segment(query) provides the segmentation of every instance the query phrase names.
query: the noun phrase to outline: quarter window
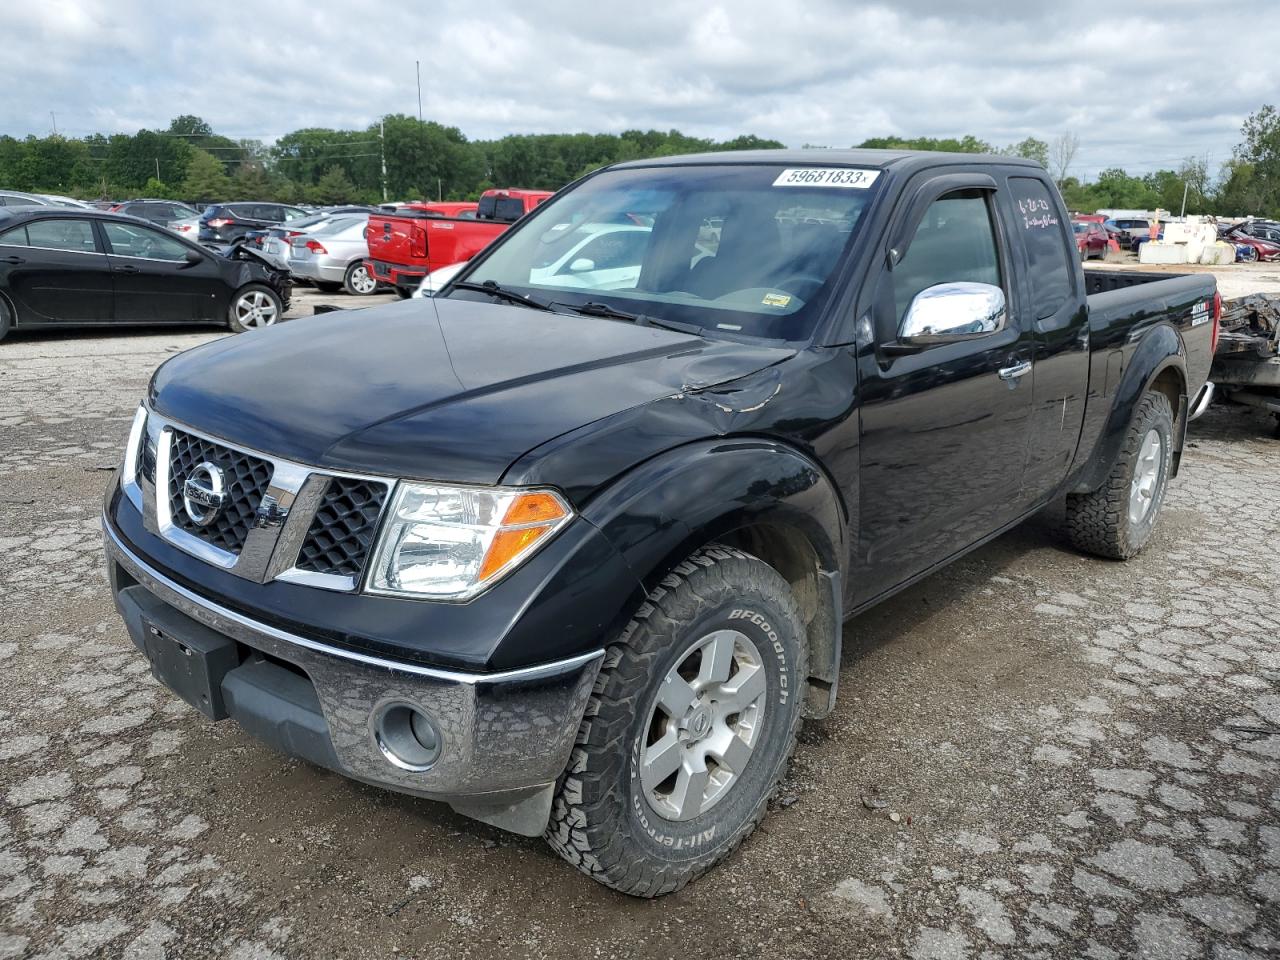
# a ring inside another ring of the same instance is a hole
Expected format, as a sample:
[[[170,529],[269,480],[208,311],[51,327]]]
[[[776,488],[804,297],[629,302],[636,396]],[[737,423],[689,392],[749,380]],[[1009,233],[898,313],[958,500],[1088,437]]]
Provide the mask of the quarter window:
[[[995,235],[984,191],[970,190],[947,194],[931,204],[914,235],[905,257],[893,267],[892,278],[897,317],[900,324],[913,299],[923,290],[941,283],[968,281],[1001,286],[1001,277]]]
[[[28,246],[28,241],[25,226],[19,226],[0,235],[0,245],[19,246]],[[4,198],[0,198],[1,203]]]
[[[33,222],[27,225],[27,233],[30,246],[61,250],[92,253],[96,251],[92,229],[89,221],[60,218]]]
[[[1043,319],[1054,315],[1072,293],[1073,266],[1068,258],[1068,249],[1076,247],[1064,233],[1056,202],[1044,181],[1026,177],[1011,177],[1010,183],[1016,208],[1014,212],[1028,262],[1030,292],[1034,318]],[[1087,229],[1087,235],[1096,235],[1102,229],[1095,224]]]

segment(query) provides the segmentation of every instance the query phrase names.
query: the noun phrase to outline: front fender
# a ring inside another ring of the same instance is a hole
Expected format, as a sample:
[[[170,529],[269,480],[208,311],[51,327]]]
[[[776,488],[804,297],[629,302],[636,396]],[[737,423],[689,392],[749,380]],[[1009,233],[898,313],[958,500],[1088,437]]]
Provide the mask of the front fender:
[[[1187,373],[1185,349],[1180,336],[1171,325],[1161,324],[1147,331],[1142,337],[1125,367],[1112,398],[1112,404],[1105,423],[1090,451],[1077,469],[1077,474],[1069,489],[1077,494],[1094,491],[1102,484],[1119,454],[1138,403],[1159,377],[1169,370],[1175,371],[1178,379],[1181,402],[1174,405],[1175,435],[1180,438],[1179,421],[1185,428],[1185,414]]]
[[[847,549],[847,515],[833,482],[819,466],[796,449],[768,438],[735,437],[687,444],[643,463],[616,481],[585,508],[583,517],[602,531],[648,592],[673,568],[703,545],[750,531],[759,535],[768,530],[768,542],[794,544],[800,536],[816,562],[803,576],[798,569],[781,572],[798,585],[797,599],[806,618],[810,658],[810,692],[806,714],[823,717],[834,703],[840,660],[842,607],[841,584]]]

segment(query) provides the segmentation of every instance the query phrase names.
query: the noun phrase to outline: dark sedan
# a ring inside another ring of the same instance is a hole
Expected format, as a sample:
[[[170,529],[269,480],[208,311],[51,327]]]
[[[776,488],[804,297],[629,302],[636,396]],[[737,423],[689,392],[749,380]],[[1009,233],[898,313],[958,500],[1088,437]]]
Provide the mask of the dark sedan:
[[[123,202],[112,207],[111,212],[139,218],[166,227],[174,221],[198,218],[200,214],[193,208],[185,204],[163,200],[141,199]]]
[[[47,207],[0,209],[0,340],[12,329],[139,324],[210,323],[225,325],[238,332],[278,322],[288,305],[291,284],[287,272],[274,269],[254,253],[239,246],[222,256],[138,219],[104,212]]]

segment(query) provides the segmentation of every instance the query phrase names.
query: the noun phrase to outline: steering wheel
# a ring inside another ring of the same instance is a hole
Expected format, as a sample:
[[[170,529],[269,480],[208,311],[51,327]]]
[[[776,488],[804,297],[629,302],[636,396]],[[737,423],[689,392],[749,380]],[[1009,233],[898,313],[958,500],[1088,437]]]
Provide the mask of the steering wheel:
[[[806,300],[826,282],[826,278],[809,273],[797,272],[774,284],[776,288],[792,293]]]
[[[138,256],[143,257],[150,257],[155,247],[155,241],[150,237],[143,235],[138,240],[136,244],[138,251]]]

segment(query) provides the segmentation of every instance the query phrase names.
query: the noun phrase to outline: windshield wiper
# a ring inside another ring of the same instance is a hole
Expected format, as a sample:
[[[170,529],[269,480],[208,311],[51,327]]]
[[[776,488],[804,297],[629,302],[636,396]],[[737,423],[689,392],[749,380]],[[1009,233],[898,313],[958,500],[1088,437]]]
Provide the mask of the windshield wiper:
[[[552,307],[548,304],[529,296],[502,287],[492,280],[477,283],[469,281],[460,281],[452,283],[452,288],[479,292],[488,294],[496,298],[539,310],[552,312]]]
[[[701,335],[703,329],[696,325],[655,318],[649,315],[628,312],[599,302],[587,302],[579,305],[556,302],[551,306],[564,306],[579,314],[626,321],[634,323],[639,326],[653,326],[677,332]]]

